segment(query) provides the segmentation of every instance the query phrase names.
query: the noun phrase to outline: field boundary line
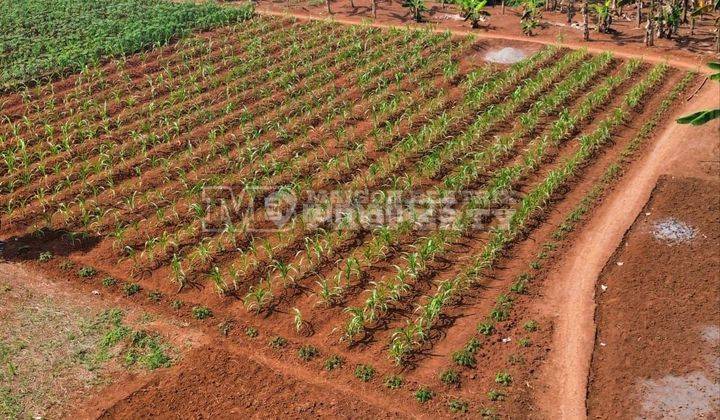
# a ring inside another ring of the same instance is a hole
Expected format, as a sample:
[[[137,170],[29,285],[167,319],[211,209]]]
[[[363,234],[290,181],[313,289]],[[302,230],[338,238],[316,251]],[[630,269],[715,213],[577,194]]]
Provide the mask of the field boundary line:
[[[554,45],[574,49],[584,48],[593,53],[607,52],[607,47],[597,47],[589,43],[561,42],[545,40],[528,37],[511,36],[502,34],[486,33],[480,33],[471,31],[443,28],[437,25],[420,25],[411,23],[395,24],[365,20],[359,21],[355,19],[343,17],[334,17],[330,18],[301,13],[293,13],[256,9],[257,14],[269,16],[293,17],[304,20],[319,20],[344,24],[363,25],[381,28],[411,29],[428,30],[441,33],[448,32],[454,35],[462,36],[473,35],[477,40],[492,39],[516,41],[544,45]],[[612,50],[614,56],[627,59],[636,58],[653,64],[664,63],[676,68],[692,71],[702,74],[711,74],[712,70],[706,67],[650,52],[646,55],[640,55],[618,50]]]

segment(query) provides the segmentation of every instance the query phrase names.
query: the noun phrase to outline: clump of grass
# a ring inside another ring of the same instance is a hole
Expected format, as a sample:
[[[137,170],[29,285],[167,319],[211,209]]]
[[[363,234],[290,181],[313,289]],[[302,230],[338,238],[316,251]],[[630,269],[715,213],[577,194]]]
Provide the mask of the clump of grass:
[[[251,338],[255,338],[259,336],[259,332],[257,328],[256,327],[248,326],[245,331],[245,335]]]
[[[531,277],[528,273],[523,273],[516,278],[516,280],[511,287],[511,291],[518,294],[522,294],[526,293],[527,289],[527,284]]]
[[[453,353],[452,355],[452,359],[456,364],[460,366],[472,368],[476,367],[477,363],[475,356],[475,354],[480,347],[482,343],[477,339],[472,337],[468,342],[464,348]]]
[[[73,269],[75,266],[74,262],[73,262],[70,260],[65,260],[60,263],[59,268],[64,271],[68,271]]]
[[[539,329],[539,324],[534,320],[530,320],[523,325],[524,330],[528,332],[532,332],[537,331],[538,327]]]
[[[420,387],[414,394],[415,399],[419,402],[421,403],[425,403],[429,401],[434,397],[433,393],[429,388],[425,387]]]
[[[101,282],[102,285],[106,287],[111,287],[117,284],[117,280],[115,278],[111,277],[105,277]]]
[[[495,329],[493,323],[489,322],[483,322],[485,323],[480,323],[477,328],[478,332],[483,335],[489,336],[493,333]]]
[[[212,311],[208,308],[204,306],[196,306],[192,308],[191,313],[193,318],[199,320],[201,320],[209,318],[214,316]]]
[[[307,362],[311,360],[319,355],[319,350],[315,347],[311,345],[305,345],[300,347],[298,351],[298,355],[300,359]]]
[[[525,337],[523,338],[521,338],[518,342],[518,346],[521,347],[528,347],[531,345],[531,341],[529,338]]]
[[[384,381],[384,385],[389,389],[395,390],[400,388],[404,385],[404,380],[401,376],[397,375],[390,375],[386,377]]]
[[[512,382],[512,377],[509,373],[505,372],[499,372],[496,374],[495,381],[497,383],[505,386],[509,386]]]
[[[500,401],[504,399],[505,395],[503,392],[497,390],[491,389],[488,393],[488,398],[492,401]]]
[[[459,413],[463,413],[461,414],[467,413],[469,408],[469,404],[466,401],[458,399],[451,399],[448,405],[451,412],[456,414]]]
[[[77,274],[81,277],[86,278],[92,277],[96,275],[98,271],[94,268],[89,266],[86,266],[79,269]]]
[[[344,358],[340,356],[336,355],[333,355],[324,361],[324,369],[327,371],[331,371],[341,367],[345,362]]]
[[[185,304],[180,300],[173,300],[170,304],[171,307],[176,310],[178,310]]]
[[[269,343],[270,347],[277,349],[284,348],[287,344],[287,340],[284,338],[280,336],[275,336]]]
[[[375,375],[375,370],[372,366],[365,364],[361,364],[356,366],[354,373],[355,377],[359,379],[363,382],[367,382],[371,380]]]
[[[164,345],[162,345],[157,337],[151,335],[144,331],[134,331],[131,336],[131,343],[130,348],[126,353],[124,359],[127,366],[130,366],[139,363],[149,370],[154,370],[163,367],[169,367],[171,364],[171,358],[166,354]]]
[[[218,330],[222,336],[227,337],[235,324],[231,321],[229,319],[218,324]]]
[[[141,288],[139,284],[135,283],[128,283],[123,287],[123,291],[125,295],[129,297],[130,296],[134,295],[140,292]]]
[[[442,372],[440,376],[440,380],[446,385],[451,386],[455,386],[459,385],[460,381],[460,375],[456,370],[452,369],[448,369]]]
[[[152,302],[158,302],[162,299],[163,295],[161,292],[157,291],[153,291],[149,293],[148,294],[148,300]]]
[[[52,252],[48,251],[45,251],[40,254],[38,258],[38,261],[44,263],[50,261],[53,257],[53,256]]]

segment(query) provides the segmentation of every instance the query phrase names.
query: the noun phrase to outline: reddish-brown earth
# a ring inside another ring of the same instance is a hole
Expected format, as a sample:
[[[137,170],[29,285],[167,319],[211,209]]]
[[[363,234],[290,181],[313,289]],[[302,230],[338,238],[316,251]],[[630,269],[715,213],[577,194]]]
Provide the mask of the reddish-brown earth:
[[[660,179],[649,201],[602,272],[595,291],[597,306],[595,318],[597,329],[588,390],[588,416],[595,418],[646,417],[713,418],[720,412],[720,205],[718,182],[666,176]],[[681,224],[693,230],[691,239],[674,241],[657,235],[658,223]]]
[[[434,283],[459,272],[468,256],[481,250],[489,235],[475,232],[451,244],[451,252],[432,264],[430,276],[414,284],[415,292],[389,312],[385,323],[371,329],[368,338],[352,346],[338,342],[338,329],[349,319],[341,307],[359,302],[358,295],[370,280],[382,278],[410,247],[412,236],[382,264],[368,269],[369,276],[341,306],[327,309],[317,306],[312,278],[303,278],[300,287],[284,290],[273,311],[260,317],[247,312],[239,301],[240,294],[219,297],[210,281],[204,278],[178,293],[167,268],[143,273],[131,272],[129,259],[119,261],[110,239],[94,238],[74,243],[55,232],[46,232],[44,237],[24,235],[10,239],[4,257],[49,274],[61,284],[88,292],[100,288],[101,275],[86,280],[77,276],[77,268],[89,264],[124,281],[136,281],[143,287],[142,293],[125,298],[119,285],[101,290],[123,305],[142,308],[204,334],[210,344],[192,352],[179,364],[146,380],[118,384],[91,399],[80,411],[79,415],[116,417],[181,415],[231,417],[235,415],[324,416],[433,415],[449,415],[448,403],[457,397],[470,402],[469,416],[498,413],[515,418],[533,413],[543,401],[538,401],[533,390],[546,384],[540,372],[547,354],[559,345],[553,342],[554,318],[536,304],[554,280],[546,275],[562,252],[556,252],[537,266],[529,268],[564,217],[587,192],[685,73],[671,68],[667,77],[631,116],[629,120],[583,170],[580,176],[554,196],[552,202],[532,223],[527,233],[503,256],[496,269],[452,307],[409,368],[399,369],[388,359],[387,346],[392,330],[413,317],[413,300],[434,291]],[[508,319],[497,323],[495,334],[480,338],[474,327],[488,317],[499,295],[506,294],[517,276],[527,272],[535,278],[525,293],[514,296],[513,310]],[[473,337],[482,339],[477,368],[460,370],[461,387],[442,385],[439,373],[453,366],[450,355]],[[570,140],[551,151],[545,167],[514,185],[519,193],[526,193],[578,145]],[[513,41],[479,41],[461,62],[462,73],[473,68],[484,50],[501,45],[512,45],[532,52],[538,48]],[[623,97],[615,94],[592,118],[579,126],[577,135],[591,132]],[[364,384],[352,375],[357,363],[370,363],[378,369],[375,378]],[[399,391],[387,391],[381,382],[391,372],[405,375],[406,385]],[[347,359],[344,368],[328,373],[322,367],[325,357],[338,353]],[[203,321],[192,320],[190,308],[201,303],[212,308],[216,317]],[[321,356],[309,362],[300,361],[297,354],[300,345],[313,344],[320,349]],[[292,307],[298,307],[307,318],[309,329],[298,335],[293,326]],[[422,406],[411,394],[423,384],[435,391],[435,398]],[[278,334],[290,341],[284,350],[271,349],[267,342]],[[496,373],[509,372],[514,380],[505,388],[495,382]],[[47,263],[36,262],[40,252],[50,250],[58,257]],[[494,128],[486,137],[509,133],[512,123]],[[258,326],[261,336],[254,340],[244,335],[249,325]],[[164,296],[157,302],[148,301],[147,292],[161,290]],[[491,402],[487,395],[489,390],[503,390],[502,398]],[[217,327],[229,321],[234,326],[225,338]],[[532,319],[540,325],[537,331],[525,331],[523,325]],[[182,309],[172,310],[169,302],[179,298],[186,302]],[[457,99],[456,85],[445,83],[453,100]],[[123,192],[134,191],[135,182],[122,182]],[[400,169],[408,170],[419,160],[415,155]],[[143,213],[134,210],[122,216],[142,219]],[[558,251],[573,250],[573,242],[561,243]],[[348,78],[339,77],[337,85],[347,89]],[[157,181],[159,177],[150,172],[142,181]],[[356,91],[347,91],[348,100],[358,99]],[[206,135],[210,127],[201,126],[196,134]],[[568,99],[570,108],[580,100],[577,96]],[[64,269],[61,264],[69,260],[77,265]],[[624,83],[618,90],[625,93],[632,83]],[[607,73],[617,73],[618,59]],[[376,150],[374,157],[381,158],[387,150]],[[541,125],[541,130],[552,121],[548,116]],[[150,219],[154,209],[142,209]],[[685,68],[694,59],[686,57]],[[428,185],[436,185],[438,180],[428,180]],[[333,269],[328,263],[323,274]],[[307,149],[318,144],[308,142]],[[698,80],[688,90],[697,88]]]
[[[697,24],[694,35],[690,36],[689,26],[681,28],[680,35],[671,40],[657,39],[654,47],[650,48],[644,46],[645,21],[639,28],[635,21],[636,9],[634,5],[624,6],[625,18],[615,19],[612,26],[614,33],[603,34],[591,29],[590,42],[582,41],[582,15],[579,8],[573,19],[573,26],[568,26],[566,13],[543,11],[540,26],[530,38],[522,33],[519,21],[520,8],[506,7],[503,15],[501,5],[493,6],[491,1],[486,9],[491,15],[488,21],[479,29],[472,29],[469,22],[464,22],[459,15],[459,8],[455,5],[443,5],[439,2],[426,1],[428,9],[423,23],[415,23],[408,8],[402,6],[402,1],[378,1],[377,17],[373,19],[369,0],[355,1],[353,8],[349,0],[330,1],[333,14],[328,14],[325,2],[259,0],[257,9],[264,13],[289,14],[301,17],[311,17],[336,20],[340,22],[385,25],[413,25],[473,34],[480,37],[523,40],[528,42],[551,43],[561,42],[572,48],[585,47],[595,52],[611,50],[621,56],[628,57],[639,56],[651,61],[668,61],[673,65],[695,69],[709,60],[716,58],[713,19],[707,18]],[[591,16],[591,28],[595,27]]]

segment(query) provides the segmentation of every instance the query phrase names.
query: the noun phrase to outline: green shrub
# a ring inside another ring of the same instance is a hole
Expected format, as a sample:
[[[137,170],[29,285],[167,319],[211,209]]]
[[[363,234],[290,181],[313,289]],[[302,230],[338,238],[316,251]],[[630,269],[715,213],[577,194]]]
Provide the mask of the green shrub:
[[[386,377],[384,381],[384,385],[389,389],[393,390],[398,389],[402,387],[404,383],[404,379],[401,376],[397,375],[391,375],[387,377]]]
[[[315,347],[311,345],[305,345],[300,347],[298,351],[299,358],[304,361],[309,361],[319,355],[319,350]]]
[[[375,370],[372,366],[364,364],[359,364],[361,365],[357,365],[354,374],[357,378],[364,382],[368,382],[373,378],[375,374]]]
[[[494,332],[494,325],[490,322],[486,322],[484,323],[480,323],[477,328],[478,332],[483,335],[489,336],[490,335]]]
[[[277,349],[284,348],[287,344],[287,340],[281,336],[277,336],[272,339],[271,339],[269,343],[270,347]]]
[[[509,386],[512,382],[512,377],[509,373],[505,372],[499,372],[496,374],[495,381],[497,383],[505,386]]]
[[[96,269],[92,267],[86,266],[78,270],[78,276],[85,278],[92,277],[96,275],[97,273]]]
[[[458,372],[456,370],[452,369],[447,369],[449,370],[446,370],[440,375],[440,379],[444,384],[449,385],[458,385],[460,382],[460,376]]]
[[[337,355],[333,355],[326,359],[324,363],[324,367],[326,371],[331,371],[336,369],[340,367],[344,364],[345,361],[343,357]]]
[[[117,280],[112,277],[106,277],[102,280],[101,284],[106,287],[110,287],[115,285],[117,284]]]
[[[460,366],[474,368],[477,363],[474,355],[466,349],[462,349],[453,353],[452,358],[455,363]]]
[[[40,254],[37,261],[44,262],[42,263],[50,261],[53,257],[53,256],[52,252],[48,251],[45,251]]]
[[[536,321],[532,320],[526,322],[523,327],[525,331],[530,332],[538,331],[537,330],[539,326],[539,325]]]
[[[449,410],[453,413],[467,413],[469,408],[469,404],[465,401],[458,399],[454,399],[449,402]]]
[[[208,308],[204,306],[196,306],[192,308],[191,312],[194,319],[201,320],[209,318],[214,316],[212,311]]]
[[[425,403],[433,398],[433,392],[429,389],[426,387],[420,387],[414,394],[415,399],[421,403]]]
[[[136,283],[127,283],[123,288],[123,292],[124,292],[126,296],[131,296],[137,294],[141,289],[140,285]]]
[[[250,337],[251,338],[255,338],[259,336],[259,332],[257,328],[255,327],[250,326],[248,327],[247,327],[245,332],[246,336]]]

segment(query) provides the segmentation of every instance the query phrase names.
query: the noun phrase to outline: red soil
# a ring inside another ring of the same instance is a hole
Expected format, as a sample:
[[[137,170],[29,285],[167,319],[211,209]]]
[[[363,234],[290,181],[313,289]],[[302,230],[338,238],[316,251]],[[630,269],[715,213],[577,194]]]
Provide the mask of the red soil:
[[[349,0],[331,1],[332,15],[328,15],[325,2],[259,0],[257,4],[260,13],[287,14],[302,17],[329,19],[341,22],[352,23],[364,22],[373,25],[414,25],[441,30],[450,30],[460,34],[471,33],[479,37],[510,39],[528,42],[549,43],[560,43],[573,48],[585,47],[594,52],[611,51],[620,57],[640,57],[653,62],[667,61],[674,66],[691,69],[702,68],[707,61],[716,59],[713,20],[708,18],[698,23],[694,36],[690,36],[689,28],[685,26],[681,29],[680,36],[673,40],[657,39],[654,47],[644,47],[644,26],[638,28],[635,22],[635,6],[626,6],[624,11],[629,19],[615,19],[612,27],[617,33],[604,34],[591,30],[590,42],[582,41],[582,28],[568,26],[565,13],[544,11],[542,17],[542,25],[531,38],[523,35],[519,23],[520,10],[507,7],[503,16],[500,6],[488,6],[487,10],[492,14],[482,28],[473,30],[468,23],[459,18],[459,9],[454,5],[446,5],[444,10],[439,2],[426,2],[428,9],[425,21],[419,25],[414,22],[408,8],[402,7],[402,1],[378,1],[377,19],[372,17],[369,0],[355,1],[355,8],[351,7]],[[573,20],[574,24],[582,24],[582,14],[578,11]]]
[[[642,211],[598,279],[596,291],[597,307],[595,318],[597,330],[588,390],[588,416],[595,418],[688,416],[688,407],[701,407],[709,403],[708,410],[699,408],[691,413],[693,417],[716,416],[720,410],[718,355],[720,348],[720,244],[720,203],[718,199],[720,183],[692,178],[662,177],[658,183],[649,202]],[[686,243],[673,243],[653,236],[654,225],[667,218],[673,218],[695,229],[695,237]],[[647,385],[671,375],[690,382],[700,372],[716,385],[709,387],[702,383],[686,386],[673,382],[658,391],[670,393],[658,399],[652,386]]]
[[[211,346],[200,348],[187,355],[181,363],[160,374],[108,408],[84,413],[79,417],[96,418],[166,418],[189,415],[197,419],[250,417],[255,418],[305,418],[309,417],[356,418],[407,418],[401,407],[377,406],[308,377],[302,378],[295,377],[290,371],[281,367],[270,368],[253,360],[232,348],[216,343]]]
[[[537,384],[541,365],[549,349],[562,344],[550,344],[554,328],[552,316],[534,305],[547,292],[541,280],[531,285],[529,293],[515,297],[514,309],[509,319],[497,324],[497,333],[483,341],[476,369],[461,369],[461,388],[442,385],[437,378],[440,371],[451,366],[450,354],[462,347],[469,338],[476,336],[475,325],[487,317],[498,295],[507,291],[517,275],[523,273],[541,250],[541,246],[575,203],[584,194],[682,75],[678,70],[671,70],[668,77],[627,124],[613,136],[613,141],[584,171],[582,176],[556,196],[544,215],[536,220],[531,231],[508,252],[493,273],[449,311],[430,341],[431,346],[418,356],[416,368],[400,371],[387,358],[387,343],[392,329],[413,318],[412,301],[404,302],[387,316],[387,324],[379,326],[368,341],[352,347],[337,342],[338,335],[329,328],[343,325],[348,317],[339,310],[321,311],[316,309],[311,291],[313,279],[307,278],[292,296],[284,296],[274,312],[265,318],[252,315],[241,309],[236,296],[218,297],[209,282],[186,288],[179,296],[173,294],[175,286],[168,281],[168,272],[159,270],[139,280],[145,291],[160,289],[166,294],[159,303],[149,303],[143,293],[124,300],[127,305],[141,306],[172,319],[177,318],[216,338],[219,348],[211,345],[192,354],[179,365],[145,383],[131,384],[127,390],[90,401],[88,407],[98,404],[90,416],[101,414],[112,417],[168,415],[174,413],[227,417],[235,415],[338,416],[366,417],[392,413],[412,415],[448,415],[447,403],[453,398],[460,397],[471,402],[471,416],[490,409],[515,417],[534,412],[538,406],[533,389]],[[60,279],[69,279],[76,288],[97,289],[99,279],[81,279],[74,274],[77,270],[61,269],[60,262],[68,258],[80,265],[93,265],[124,280],[133,281],[128,274],[129,261],[118,263],[108,241],[98,243],[95,238],[73,245],[57,235],[41,238],[24,236],[8,244],[7,256],[53,274]],[[479,252],[488,236],[474,233],[452,245],[453,252],[433,264],[430,276],[418,285],[417,297],[429,293],[435,288],[433,283],[459,271],[467,261],[464,255]],[[320,359],[307,364],[298,361],[297,350],[303,343],[319,346],[323,358],[336,352],[347,358],[347,366],[339,372],[325,373]],[[188,309],[197,304],[206,304],[214,310],[217,319],[234,321],[237,326],[226,340],[218,335],[216,322],[192,321]],[[526,192],[563,158],[575,150],[575,142],[570,141],[550,153],[548,166],[516,185],[519,192]],[[294,332],[290,310],[296,304],[304,314],[314,314],[315,335]],[[507,396],[501,401],[489,402],[486,391],[496,388],[495,373],[509,370],[514,382],[503,390]],[[351,373],[357,363],[372,363],[378,370],[377,376],[367,384],[360,383]],[[382,385],[382,376],[394,372],[403,374],[408,382],[401,391],[387,392]],[[424,405],[417,404],[411,393],[421,385],[430,385],[438,397]],[[267,341],[276,333],[290,339],[289,347],[281,353],[268,348]],[[244,336],[244,326],[257,325],[261,332],[261,344]],[[58,258],[47,264],[32,262],[43,250],[51,249]],[[622,99],[616,94],[596,116],[598,120]],[[539,320],[540,330],[530,333],[523,330],[523,324],[530,319]],[[169,302],[179,297],[186,301],[185,310],[170,310]],[[496,127],[488,136],[506,134],[513,125]],[[579,126],[579,134],[595,129],[596,120]],[[383,267],[376,267],[366,282],[384,276]],[[477,49],[507,42],[499,40],[479,43]],[[695,58],[682,53],[680,59],[689,67]],[[539,280],[548,269],[544,266],[532,272]],[[531,339],[529,346],[520,348],[517,343],[526,337]],[[332,391],[341,393],[330,402],[323,402]],[[112,295],[122,300],[120,287],[112,289]],[[298,395],[307,396],[313,403],[300,403]],[[417,159],[410,159],[404,168],[410,169]],[[255,396],[251,399],[241,393],[243,388]],[[396,254],[387,260],[388,266],[399,258]],[[463,60],[462,69],[470,68],[469,60]],[[501,339],[512,338],[510,345]],[[268,384],[270,389],[258,391]],[[260,404],[267,412],[259,411]]]

